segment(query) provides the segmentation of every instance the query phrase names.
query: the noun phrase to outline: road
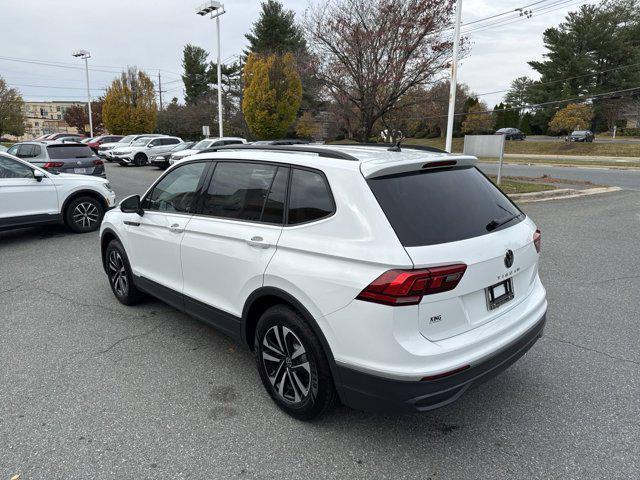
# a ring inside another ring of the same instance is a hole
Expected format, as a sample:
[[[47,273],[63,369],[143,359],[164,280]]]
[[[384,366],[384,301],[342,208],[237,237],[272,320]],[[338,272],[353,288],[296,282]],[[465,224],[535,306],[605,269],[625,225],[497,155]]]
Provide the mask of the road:
[[[22,472],[20,479],[99,479],[112,478],[161,479],[265,478],[442,479],[627,479],[640,477],[640,341],[638,292],[640,288],[640,191],[623,192],[523,206],[543,231],[541,274],[549,293],[549,315],[545,336],[516,365],[454,404],[426,414],[393,416],[360,413],[340,406],[316,423],[300,423],[279,412],[262,388],[251,353],[218,332],[154,300],[135,307],[124,307],[113,298],[98,258],[98,234],[74,235],[61,228],[40,228],[0,233],[0,480]],[[120,195],[143,191],[156,173],[151,170],[108,166],[110,180]]]
[[[611,169],[606,167],[594,168],[577,168],[516,164],[505,164],[503,167],[503,175],[514,176],[539,177],[545,174],[561,179],[586,181],[590,181],[595,184],[610,186],[618,186],[625,189],[640,191],[640,170]],[[482,163],[478,165],[484,173],[495,175],[498,170],[498,163]]]

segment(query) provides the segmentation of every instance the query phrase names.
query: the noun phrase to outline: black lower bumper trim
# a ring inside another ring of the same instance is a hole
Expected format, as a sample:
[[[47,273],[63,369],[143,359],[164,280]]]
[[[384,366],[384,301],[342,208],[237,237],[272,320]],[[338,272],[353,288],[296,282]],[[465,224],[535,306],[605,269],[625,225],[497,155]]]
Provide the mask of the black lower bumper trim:
[[[511,344],[486,360],[451,376],[431,381],[411,382],[398,381],[360,372],[344,366],[338,366],[339,382],[336,386],[344,404],[356,409],[366,411],[405,412],[415,412],[431,410],[448,404],[456,400],[469,389],[481,384],[508,368],[527,352],[543,334],[546,318],[546,313],[531,329]]]

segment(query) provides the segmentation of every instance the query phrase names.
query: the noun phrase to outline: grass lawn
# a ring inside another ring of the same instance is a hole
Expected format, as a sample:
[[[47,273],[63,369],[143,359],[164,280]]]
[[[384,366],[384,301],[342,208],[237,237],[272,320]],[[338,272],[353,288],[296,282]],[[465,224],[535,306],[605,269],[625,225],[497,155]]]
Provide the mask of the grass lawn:
[[[513,179],[509,177],[502,177],[500,187],[501,190],[507,194],[527,193],[545,191],[558,189],[555,185],[537,183],[527,182]],[[496,182],[496,176],[489,176],[492,182]]]
[[[12,146],[14,144],[11,142],[0,142],[0,144],[8,148]]]
[[[608,143],[571,143],[558,140],[560,141],[546,141],[542,142],[528,141],[506,141],[505,153],[522,154],[557,155],[588,156],[633,157],[640,157],[640,143],[636,144]],[[440,138],[434,139],[419,139],[411,138],[404,141],[408,144],[425,145],[440,148],[444,148],[445,140]],[[463,138],[453,138],[453,152],[462,152],[463,146]]]

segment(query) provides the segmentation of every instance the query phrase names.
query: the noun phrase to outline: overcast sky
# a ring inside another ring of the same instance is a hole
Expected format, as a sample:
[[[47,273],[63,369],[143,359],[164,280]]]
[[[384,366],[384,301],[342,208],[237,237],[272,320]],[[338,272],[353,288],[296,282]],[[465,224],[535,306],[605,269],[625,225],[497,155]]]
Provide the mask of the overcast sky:
[[[19,89],[26,100],[82,100],[86,97],[84,71],[77,68],[82,63],[71,56],[72,49],[84,48],[93,54],[90,60],[92,95],[98,96],[125,65],[136,65],[145,69],[157,79],[158,69],[162,71],[163,89],[167,100],[174,96],[182,98],[183,92],[180,79],[182,47],[187,43],[199,45],[211,52],[215,60],[215,21],[197,16],[194,9],[203,0],[110,0],[106,2],[88,2],[84,0],[0,0],[0,75],[11,85]],[[486,22],[504,21],[514,17],[509,15],[464,27],[468,30],[481,27],[488,29],[469,33],[470,53],[461,63],[459,80],[468,84],[475,93],[480,94],[506,89],[513,78],[523,75],[534,75],[526,61],[541,58],[543,53],[542,34],[545,28],[559,24],[568,12],[588,1],[569,0],[463,0],[463,24],[533,3],[534,17],[527,19],[518,19],[507,25],[490,25]],[[244,35],[258,16],[260,3],[255,0],[226,0],[227,12],[222,19],[222,58],[228,61],[240,53],[246,44]],[[309,0],[284,0],[284,4],[302,17]],[[64,68],[9,61],[5,57],[61,64]],[[481,97],[491,106],[502,98],[503,92]]]

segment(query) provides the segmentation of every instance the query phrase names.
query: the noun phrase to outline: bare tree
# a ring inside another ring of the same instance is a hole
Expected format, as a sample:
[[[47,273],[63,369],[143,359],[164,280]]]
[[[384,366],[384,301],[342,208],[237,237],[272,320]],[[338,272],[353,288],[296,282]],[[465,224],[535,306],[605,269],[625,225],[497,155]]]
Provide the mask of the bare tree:
[[[411,89],[433,80],[435,75],[448,67],[451,59],[452,44],[443,31],[450,24],[453,11],[453,0],[330,0],[323,4],[312,7],[307,13],[305,19],[305,29],[311,52],[316,56],[316,73],[334,98],[343,98],[357,111],[359,124],[357,134],[363,141],[371,137],[374,125],[383,115],[392,110],[401,97]]]

